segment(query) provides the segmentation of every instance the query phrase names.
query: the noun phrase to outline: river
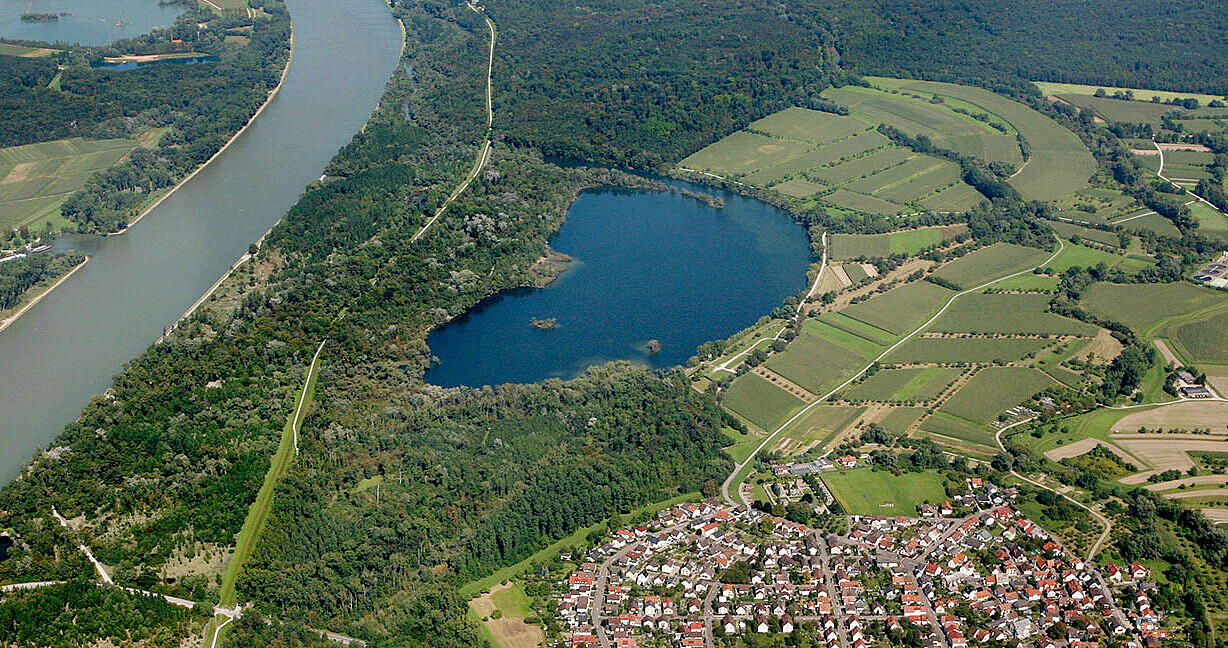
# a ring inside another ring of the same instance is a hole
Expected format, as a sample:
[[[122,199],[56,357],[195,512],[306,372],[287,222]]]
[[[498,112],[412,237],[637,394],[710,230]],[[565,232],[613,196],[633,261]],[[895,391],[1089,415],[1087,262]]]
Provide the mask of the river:
[[[0,484],[10,481],[38,447],[46,447],[94,396],[104,391],[125,361],[140,354],[296,201],[306,184],[318,177],[329,159],[365,124],[398,61],[401,34],[386,4],[380,0],[286,0],[295,26],[295,57],[279,94],[231,147],[122,236],[71,241],[92,257],[88,264],[0,334]]]
[[[441,361],[424,375],[429,383],[445,386],[532,382],[552,377],[572,378],[591,365],[612,360],[628,360],[656,368],[682,364],[706,341],[723,339],[746,327],[806,287],[806,271],[813,260],[806,231],[784,211],[766,203],[729,192],[669,179],[674,187],[716,195],[725,201],[719,210],[679,193],[602,189],[585,191],[570,209],[567,220],[551,242],[551,249],[572,256],[576,262],[547,288],[510,291],[486,300],[468,313],[429,334],[427,341],[433,355]],[[534,323],[553,319],[553,328],[538,328]],[[648,348],[654,339],[660,348]]]

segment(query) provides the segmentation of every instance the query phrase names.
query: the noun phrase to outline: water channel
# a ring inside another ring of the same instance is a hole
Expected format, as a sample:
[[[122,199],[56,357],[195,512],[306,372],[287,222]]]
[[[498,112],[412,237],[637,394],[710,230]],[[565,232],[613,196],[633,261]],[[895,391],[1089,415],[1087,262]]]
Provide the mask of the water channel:
[[[202,294],[257,238],[282,216],[330,159],[364,124],[397,63],[401,35],[397,25],[383,0],[286,0],[296,29],[294,60],[279,95],[231,147],[129,231],[118,237],[72,241],[92,257],[90,262],[0,335],[0,484],[11,480],[37,447],[46,447],[93,396],[102,393],[125,361],[141,353]],[[0,35],[27,38],[36,37],[0,30]],[[151,11],[160,11],[152,1],[139,5]]]

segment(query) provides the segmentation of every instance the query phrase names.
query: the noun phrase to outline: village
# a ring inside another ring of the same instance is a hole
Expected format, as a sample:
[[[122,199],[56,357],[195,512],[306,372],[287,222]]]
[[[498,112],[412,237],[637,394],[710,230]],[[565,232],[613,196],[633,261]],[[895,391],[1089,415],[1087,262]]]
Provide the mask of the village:
[[[915,517],[848,515],[846,533],[835,535],[743,506],[727,506],[713,500],[676,505],[645,524],[617,529],[580,559],[580,567],[555,584],[560,635],[550,646],[617,648],[667,647],[707,648],[772,645],[822,646],[830,648],[907,645],[929,648],[962,648],[985,645],[1043,648],[1157,647],[1167,636],[1147,594],[1156,587],[1143,564],[1095,566],[1066,551],[1048,532],[1019,513],[1010,503],[1014,491],[977,479],[968,479],[969,492],[939,506],[928,506]],[[784,643],[764,643],[773,636],[784,636]]]

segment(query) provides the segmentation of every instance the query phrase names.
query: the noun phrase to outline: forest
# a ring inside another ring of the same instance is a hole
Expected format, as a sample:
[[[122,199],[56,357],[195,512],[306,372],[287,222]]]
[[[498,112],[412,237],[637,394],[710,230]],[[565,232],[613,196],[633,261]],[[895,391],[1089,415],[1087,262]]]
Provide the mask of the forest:
[[[52,253],[38,254],[0,264],[0,311],[16,307],[20,304],[22,296],[29,290],[38,286],[44,285],[67,272],[84,260],[84,255],[76,252],[68,253]]]

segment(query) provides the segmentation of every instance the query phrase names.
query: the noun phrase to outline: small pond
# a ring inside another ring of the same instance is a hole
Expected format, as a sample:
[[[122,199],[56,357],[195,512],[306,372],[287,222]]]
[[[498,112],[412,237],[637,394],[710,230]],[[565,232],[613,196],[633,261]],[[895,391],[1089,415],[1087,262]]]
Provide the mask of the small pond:
[[[103,61],[92,64],[92,68],[99,69],[118,71],[132,70],[150,66],[169,65],[182,65],[193,64],[217,61],[217,57],[213,56],[200,56],[196,57],[185,57],[146,61],[135,61],[109,62]]]
[[[551,248],[575,259],[568,269],[547,288],[509,291],[487,299],[466,314],[429,334],[427,343],[439,362],[424,375],[428,383],[445,386],[535,382],[551,377],[572,378],[591,365],[614,360],[629,360],[657,368],[683,364],[706,341],[725,338],[747,326],[805,288],[807,267],[813,261],[806,232],[787,213],[764,202],[707,187],[671,180],[670,185],[723,198],[725,206],[719,209],[674,192],[656,192],[607,188],[585,191],[570,209],[566,223],[551,241]],[[533,324],[553,319],[553,328]],[[656,353],[649,348],[653,339],[660,344]]]
[[[13,39],[43,41],[51,43],[64,42],[85,45],[107,45],[118,39],[129,38],[149,33],[154,27],[170,27],[185,7],[179,6],[160,6],[157,0],[0,0],[0,36]],[[53,21],[24,21],[20,18],[26,13],[39,14],[55,14],[58,18]]]

